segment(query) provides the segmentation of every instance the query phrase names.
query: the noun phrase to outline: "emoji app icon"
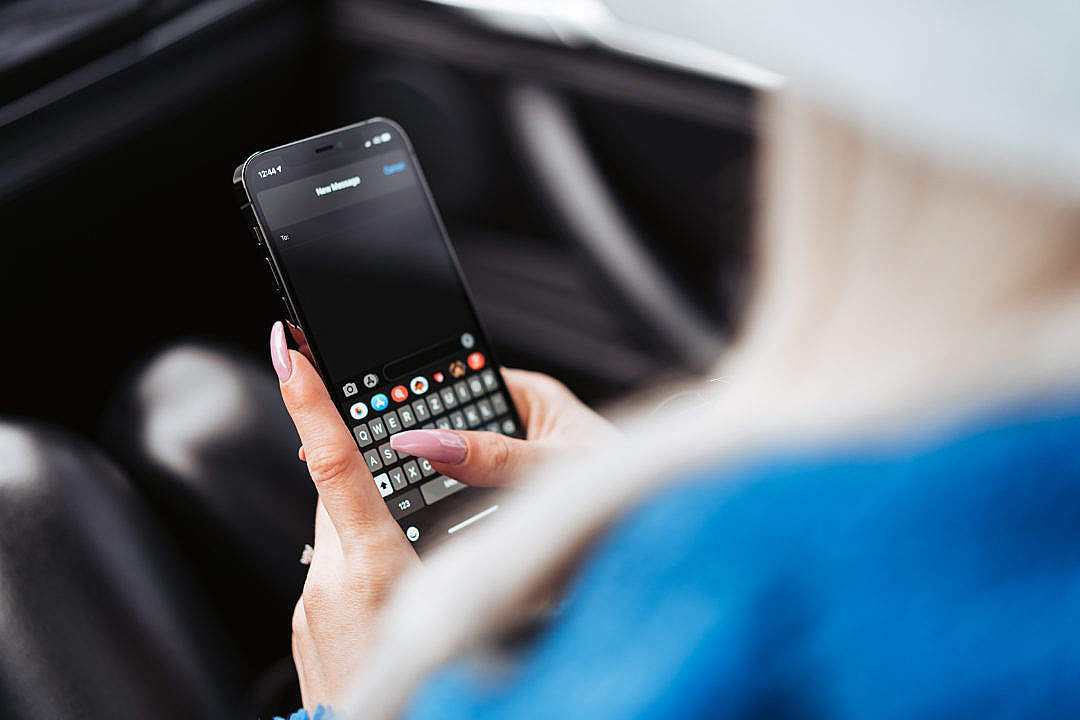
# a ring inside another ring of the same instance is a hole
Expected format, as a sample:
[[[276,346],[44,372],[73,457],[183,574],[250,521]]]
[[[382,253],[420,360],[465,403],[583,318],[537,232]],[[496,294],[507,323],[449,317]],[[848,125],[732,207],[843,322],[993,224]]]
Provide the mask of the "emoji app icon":
[[[433,378],[436,383],[442,383],[445,378],[444,374],[440,371],[433,374]]]
[[[364,418],[368,413],[368,407],[362,402],[355,402],[350,408],[350,414],[353,419],[360,420]]]
[[[422,376],[418,376],[411,379],[409,387],[414,394],[421,395],[427,391],[429,386],[427,379]]]
[[[485,357],[479,352],[475,352],[468,355],[467,361],[469,368],[475,371],[483,368],[485,364]]]
[[[461,361],[453,361],[448,368],[451,377],[456,378],[462,377],[466,372],[465,364]]]
[[[408,396],[408,391],[403,385],[398,385],[393,388],[390,394],[392,399],[397,402],[403,402]]]
[[[372,407],[376,412],[380,412],[386,409],[389,405],[389,401],[386,395],[382,393],[380,393],[373,396],[370,401]]]

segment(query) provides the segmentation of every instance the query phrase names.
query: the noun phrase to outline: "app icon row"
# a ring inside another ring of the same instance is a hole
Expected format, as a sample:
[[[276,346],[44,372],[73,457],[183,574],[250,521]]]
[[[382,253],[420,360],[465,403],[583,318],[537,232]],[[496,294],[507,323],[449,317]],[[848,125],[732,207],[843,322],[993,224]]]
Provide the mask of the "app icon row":
[[[377,393],[370,398],[369,403],[372,410],[379,412],[386,410],[390,403],[390,399],[398,403],[406,401],[411,393],[418,396],[424,395],[430,388],[429,380],[421,375],[410,379],[407,389],[405,385],[398,385],[389,390],[389,399],[385,393]],[[455,361],[449,364],[448,373],[454,378],[462,378],[466,373],[466,366],[475,371],[482,369],[487,361],[480,352],[472,352],[465,361]],[[368,404],[358,401],[351,405],[349,411],[352,418],[359,421],[368,415]],[[343,385],[343,393],[347,398],[357,394],[358,390],[354,382]],[[367,374],[363,381],[365,386],[372,387],[377,383],[377,377],[373,374]],[[443,383],[446,377],[440,370],[432,374],[432,379],[437,383]],[[368,378],[375,378],[369,386]]]

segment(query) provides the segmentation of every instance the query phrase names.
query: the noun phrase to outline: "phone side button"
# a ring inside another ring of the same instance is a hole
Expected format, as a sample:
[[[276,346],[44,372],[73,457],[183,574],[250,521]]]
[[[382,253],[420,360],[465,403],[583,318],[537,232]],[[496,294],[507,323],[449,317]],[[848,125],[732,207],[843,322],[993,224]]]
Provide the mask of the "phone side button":
[[[399,494],[386,501],[387,505],[395,519],[400,519],[421,509],[424,505],[420,492],[416,489],[412,489],[407,492]]]
[[[284,317],[295,326],[299,326],[299,322],[293,313],[292,309],[285,295],[283,293],[278,295],[284,311]]]
[[[256,246],[261,249],[263,246],[263,241],[261,233],[257,226],[252,226],[251,230],[256,243]]]
[[[281,294],[281,286],[279,280],[278,280],[276,271],[270,259],[265,257],[266,266],[272,280],[275,291]]]

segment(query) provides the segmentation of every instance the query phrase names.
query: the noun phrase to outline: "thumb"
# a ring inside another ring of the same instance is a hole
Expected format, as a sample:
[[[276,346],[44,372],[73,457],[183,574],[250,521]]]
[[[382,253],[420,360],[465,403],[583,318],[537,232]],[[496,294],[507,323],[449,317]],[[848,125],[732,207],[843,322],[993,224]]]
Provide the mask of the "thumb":
[[[481,431],[457,431],[439,429],[405,431],[391,437],[391,446],[394,450],[427,459],[436,471],[466,484],[478,486],[500,486],[509,484],[533,466],[543,461],[545,453],[536,441],[526,441],[491,432]]]
[[[271,353],[278,376],[282,398],[303,444],[307,468],[318,491],[320,500],[338,532],[352,539],[366,535],[372,523],[383,523],[391,519],[350,431],[343,421],[321,378],[304,355],[286,348],[282,323],[274,324],[271,336]]]

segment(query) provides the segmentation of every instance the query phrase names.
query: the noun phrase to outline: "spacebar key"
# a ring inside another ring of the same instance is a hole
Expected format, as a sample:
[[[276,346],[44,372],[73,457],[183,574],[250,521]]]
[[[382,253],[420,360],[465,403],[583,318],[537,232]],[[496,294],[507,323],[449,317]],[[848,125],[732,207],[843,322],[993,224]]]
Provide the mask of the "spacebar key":
[[[465,485],[457,481],[447,477],[440,475],[420,486],[420,490],[426,503],[430,505],[460,490],[464,489]]]

